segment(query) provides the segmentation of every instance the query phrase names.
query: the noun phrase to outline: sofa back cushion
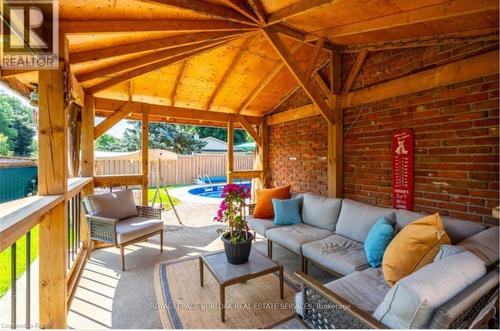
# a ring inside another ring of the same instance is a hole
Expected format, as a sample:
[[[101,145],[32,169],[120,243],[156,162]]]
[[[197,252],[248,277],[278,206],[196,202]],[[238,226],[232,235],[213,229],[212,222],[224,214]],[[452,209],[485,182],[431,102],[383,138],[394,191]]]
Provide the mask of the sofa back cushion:
[[[279,199],[290,199],[290,185],[268,189],[256,189],[256,203],[254,211],[253,216],[257,218],[268,219],[274,219],[274,212],[272,202],[272,198]]]
[[[302,213],[302,219],[303,223],[323,229],[331,231],[334,231],[338,220],[339,214],[341,208],[342,200],[334,198],[323,197],[309,193],[303,194]]]
[[[394,212],[394,209],[384,208],[373,206],[347,199],[343,199],[341,208],[335,232],[348,238],[360,242],[364,242],[370,230],[375,222],[381,217],[387,216]]]
[[[87,198],[91,209],[91,213],[95,216],[101,216],[120,220],[134,216],[138,216],[133,194],[132,190],[123,190],[110,193],[88,196]]]
[[[390,328],[401,329],[408,329],[413,328],[422,329],[427,327],[434,313],[437,309],[484,275],[486,274],[486,269],[482,260],[469,252],[465,252],[448,257],[427,265],[414,273],[402,279],[388,292],[383,301],[377,308],[373,314],[375,318]]]
[[[469,221],[448,217],[442,217],[441,219],[445,229],[450,239],[452,244],[456,244],[460,242],[466,238],[471,236],[484,230],[486,227],[485,225],[478,222]],[[397,221],[397,230],[398,232],[405,226],[414,221],[426,216],[426,215],[421,213],[399,209],[396,211]]]
[[[292,199],[286,199],[282,200],[273,198],[272,201],[274,213],[274,225],[290,225],[303,223],[302,222],[300,210],[300,206],[302,202],[302,198]]]
[[[487,229],[474,235],[467,238],[459,243],[458,245],[471,252],[480,258],[485,262],[487,266],[491,266],[499,261],[499,227],[495,226]]]

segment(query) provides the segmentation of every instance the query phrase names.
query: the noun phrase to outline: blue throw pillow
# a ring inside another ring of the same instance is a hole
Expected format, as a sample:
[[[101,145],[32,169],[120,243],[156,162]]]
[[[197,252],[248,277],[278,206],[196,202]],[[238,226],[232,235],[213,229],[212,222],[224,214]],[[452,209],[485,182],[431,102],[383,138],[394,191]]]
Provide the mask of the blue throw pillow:
[[[300,206],[303,198],[281,200],[273,198],[272,201],[274,212],[274,224],[279,225],[290,225],[302,223],[302,220],[300,212]]]
[[[364,248],[367,259],[370,266],[376,268],[382,265],[383,256],[386,249],[389,244],[395,235],[395,215],[393,212],[391,215],[379,218],[375,224],[373,225],[368,234],[364,244]]]

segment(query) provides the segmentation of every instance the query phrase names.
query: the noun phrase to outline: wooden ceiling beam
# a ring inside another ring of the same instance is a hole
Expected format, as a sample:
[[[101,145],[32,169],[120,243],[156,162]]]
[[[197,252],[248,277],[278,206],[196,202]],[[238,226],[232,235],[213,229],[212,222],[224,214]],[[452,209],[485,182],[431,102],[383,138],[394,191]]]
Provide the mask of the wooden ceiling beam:
[[[312,53],[308,63],[306,67],[306,72],[305,70],[306,77],[310,77],[316,65],[316,63],[323,48],[324,42],[325,42],[325,38],[321,38],[319,39],[318,39]]]
[[[423,23],[436,21],[474,14],[480,14],[489,11],[498,10],[499,5],[497,0],[478,0],[474,1],[466,0],[451,0],[443,3],[419,8],[412,10],[370,19],[354,23],[320,30],[312,33],[314,35],[326,36],[330,39],[349,36],[371,32],[386,30],[393,28],[405,26],[406,27],[413,24]]]
[[[222,0],[225,4],[241,14],[245,16],[254,22],[258,24],[259,23],[259,19],[254,15],[254,13],[250,7],[249,3],[246,2],[248,1],[242,0]]]
[[[149,114],[152,116],[168,118],[183,119],[209,121],[218,122],[222,122],[226,123],[233,118],[234,114],[215,111],[207,112],[201,109],[178,107],[149,104]],[[130,103],[133,109],[131,114],[141,114],[141,107],[143,103],[134,101],[130,102],[120,100],[101,98],[95,98],[95,105],[96,111],[114,112],[125,104]],[[261,122],[261,117],[251,116],[243,116],[246,121],[251,125],[259,125]]]
[[[359,73],[365,61],[368,54],[368,52],[366,49],[362,50],[361,50],[356,59],[355,63],[354,63],[344,84],[342,91],[344,93],[346,93],[350,91],[353,85],[355,80]]]
[[[107,131],[115,125],[120,121],[132,113],[136,108],[132,102],[127,102],[122,105],[119,109],[115,111],[101,122],[95,126],[94,131],[94,139],[98,138]]]
[[[253,11],[261,24],[266,24],[267,22],[267,15],[264,9],[260,0],[248,0],[248,2]]]
[[[211,50],[219,46],[225,42],[219,42],[209,47],[194,51],[189,53],[183,54],[167,59],[156,62],[140,67],[131,70],[105,81],[95,85],[87,88],[86,91],[89,94],[94,94],[104,90],[112,86],[128,81],[137,77],[170,65],[181,62],[190,58]]]
[[[235,118],[249,134],[254,140],[259,147],[262,147],[262,137],[258,134],[254,128],[247,120],[244,116],[238,114],[234,116],[236,117]]]
[[[205,107],[206,110],[210,110],[213,103],[218,94],[230,76],[233,72],[235,68],[241,60],[243,56],[248,49],[251,43],[255,38],[255,35],[251,35],[245,39],[239,50],[238,50],[236,55],[225,72],[221,80],[217,84],[214,90],[210,96]]]
[[[310,10],[318,7],[332,2],[332,0],[301,0],[301,1],[285,7],[283,9],[279,10],[272,14],[268,18],[268,24],[275,24],[286,20],[294,16],[302,14]]]
[[[155,4],[160,5],[164,5],[170,7],[187,10],[210,17],[237,22],[237,23],[250,24],[255,25],[254,21],[249,21],[246,17],[231,8],[229,8],[212,3],[201,0],[141,0],[141,1]]]
[[[96,78],[114,75],[121,72],[142,66],[143,65],[153,63],[184,54],[190,53],[194,51],[204,49],[221,43],[220,39],[219,41],[211,41],[187,46],[183,46],[176,48],[171,48],[154,52],[146,55],[121,62],[90,72],[77,75],[77,81],[82,82],[89,81]]]
[[[265,35],[268,39],[275,50],[281,58],[307,94],[318,107],[325,118],[329,123],[335,123],[335,118],[333,112],[321,96],[321,95],[313,86],[309,77],[306,77],[304,72],[284,43],[280,38],[277,33],[269,29],[263,29]]]
[[[119,56],[129,54],[150,51],[160,49],[165,49],[198,44],[209,41],[224,40],[244,33],[240,31],[232,31],[230,32],[205,32],[181,35],[155,40],[148,40],[135,43],[121,45],[73,53],[70,54],[70,64],[75,64],[89,61],[93,61],[111,57]]]
[[[62,32],[66,34],[87,34],[110,33],[148,32],[161,32],[165,31],[182,32],[202,32],[215,31],[254,30],[254,26],[227,21],[217,20],[196,20],[192,19],[190,20],[99,20],[77,21],[60,21],[59,25]]]
[[[170,101],[171,99],[171,106],[175,106],[176,96],[177,96],[178,88],[184,75],[189,59],[185,61],[181,62],[179,70],[176,77],[172,91]]]
[[[245,110],[255,99],[265,88],[270,82],[285,66],[285,62],[278,62],[271,70],[259,83],[252,91],[238,108],[236,113],[238,114]],[[289,50],[293,54],[300,49],[303,44],[297,43]]]

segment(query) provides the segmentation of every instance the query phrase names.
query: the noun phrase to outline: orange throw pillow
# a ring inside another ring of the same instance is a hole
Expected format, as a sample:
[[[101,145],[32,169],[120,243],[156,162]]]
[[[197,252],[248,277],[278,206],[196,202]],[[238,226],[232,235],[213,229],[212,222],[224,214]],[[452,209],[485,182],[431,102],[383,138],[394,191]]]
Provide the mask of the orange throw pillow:
[[[266,219],[270,219],[274,218],[274,212],[272,202],[272,198],[279,199],[290,199],[290,191],[291,185],[269,189],[256,189],[256,205],[253,213],[253,217],[258,218]]]
[[[386,281],[389,285],[393,286],[396,282],[433,261],[439,250],[442,244],[450,244],[450,240],[445,231],[438,213],[436,213],[413,222],[404,227],[394,238],[390,243],[384,254],[382,264],[382,270]]]

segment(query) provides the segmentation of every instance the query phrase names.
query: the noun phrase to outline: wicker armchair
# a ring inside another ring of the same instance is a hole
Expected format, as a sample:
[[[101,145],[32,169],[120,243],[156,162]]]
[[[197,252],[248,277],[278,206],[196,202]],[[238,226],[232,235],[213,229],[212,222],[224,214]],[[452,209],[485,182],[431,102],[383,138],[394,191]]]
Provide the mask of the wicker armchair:
[[[314,279],[299,271],[296,275],[302,282],[302,296],[303,314],[302,319],[309,328],[320,329],[387,329],[388,327],[378,321],[369,314],[361,310],[330,290]],[[461,293],[438,309],[434,315],[429,326],[431,328],[446,328],[450,329],[465,328],[492,328],[490,324],[495,313],[496,309],[487,304],[498,301],[498,270],[493,270]],[[478,315],[483,317],[478,319]]]
[[[90,237],[94,241],[112,244],[120,249],[122,271],[125,271],[125,259],[124,248],[129,245],[145,240],[150,237],[159,234],[160,236],[160,252],[163,252],[163,224],[161,221],[161,209],[142,206],[135,206],[138,215],[136,216],[123,219],[111,218],[95,215],[88,200],[89,196],[84,199],[84,204]],[[160,220],[155,222],[151,220]]]

